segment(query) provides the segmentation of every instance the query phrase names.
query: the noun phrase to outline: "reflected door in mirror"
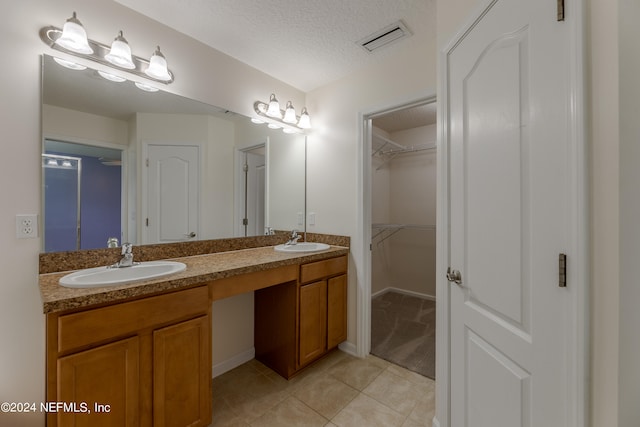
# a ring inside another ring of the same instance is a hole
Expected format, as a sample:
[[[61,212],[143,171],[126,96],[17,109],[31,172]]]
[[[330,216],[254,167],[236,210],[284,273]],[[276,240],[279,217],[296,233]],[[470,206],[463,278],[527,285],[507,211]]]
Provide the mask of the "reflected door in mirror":
[[[160,145],[148,144],[147,149],[148,158],[147,175],[147,196],[148,200],[145,243],[163,243],[196,239],[199,232],[198,196],[199,192],[199,147],[195,146],[173,145]]]

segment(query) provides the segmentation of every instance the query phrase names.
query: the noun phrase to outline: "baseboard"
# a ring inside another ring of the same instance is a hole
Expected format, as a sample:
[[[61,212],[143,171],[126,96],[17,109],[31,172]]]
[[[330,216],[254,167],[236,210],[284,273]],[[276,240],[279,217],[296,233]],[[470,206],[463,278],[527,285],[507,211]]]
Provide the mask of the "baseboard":
[[[356,345],[347,341],[344,342],[338,345],[338,348],[342,351],[350,355],[357,357],[357,350]]]
[[[436,297],[431,295],[421,293],[393,287],[387,287],[373,294],[372,293],[372,298],[379,296],[391,291],[420,298],[433,301],[436,301]]]
[[[251,348],[251,349],[236,355],[228,359],[217,364],[213,365],[212,376],[214,378],[227,372],[255,358],[255,348]]]

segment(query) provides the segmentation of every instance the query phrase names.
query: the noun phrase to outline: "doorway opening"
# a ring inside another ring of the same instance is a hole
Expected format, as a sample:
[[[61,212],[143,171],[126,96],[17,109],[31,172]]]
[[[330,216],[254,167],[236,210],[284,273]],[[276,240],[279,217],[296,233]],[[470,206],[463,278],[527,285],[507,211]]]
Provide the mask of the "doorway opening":
[[[365,225],[369,232],[368,279],[366,284],[370,314],[368,333],[370,338],[370,353],[431,379],[435,379],[435,364],[436,226],[436,109],[435,96],[364,116],[366,158],[363,159],[369,198],[364,207],[368,220]]]

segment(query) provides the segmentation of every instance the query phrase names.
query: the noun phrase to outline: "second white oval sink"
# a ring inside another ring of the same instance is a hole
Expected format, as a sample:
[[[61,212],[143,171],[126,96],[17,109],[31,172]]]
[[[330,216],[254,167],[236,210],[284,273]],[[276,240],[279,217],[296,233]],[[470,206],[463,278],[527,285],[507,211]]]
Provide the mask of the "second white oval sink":
[[[136,264],[130,267],[118,268],[100,267],[81,270],[62,277],[59,281],[60,286],[74,288],[84,288],[121,285],[164,276],[183,271],[186,269],[186,264],[172,261],[149,261]]]
[[[292,245],[281,244],[274,247],[275,250],[281,252],[291,252],[295,253],[300,252],[316,252],[325,250],[330,248],[330,245],[322,243],[308,242],[301,242],[296,244]]]

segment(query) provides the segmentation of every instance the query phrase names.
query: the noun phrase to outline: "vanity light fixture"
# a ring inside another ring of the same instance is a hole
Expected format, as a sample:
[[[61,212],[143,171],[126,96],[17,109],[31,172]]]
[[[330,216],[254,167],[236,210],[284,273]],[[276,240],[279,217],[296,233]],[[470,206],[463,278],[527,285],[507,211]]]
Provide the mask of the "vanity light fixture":
[[[164,56],[160,51],[160,47],[158,45],[156,50],[151,57],[149,67],[145,70],[145,74],[157,80],[168,81],[172,79],[172,77],[168,71],[166,58]]]
[[[121,30],[112,43],[111,48],[109,53],[105,55],[105,59],[112,64],[129,70],[135,68],[135,64],[133,62],[130,47]]]
[[[55,40],[55,43],[67,50],[77,53],[86,55],[94,52],[89,44],[86,32],[83,26],[76,16],[76,12],[74,11],[71,18],[67,19],[63,27],[60,37]]]
[[[168,68],[166,59],[158,46],[149,60],[132,55],[130,47],[121,30],[110,46],[88,39],[85,29],[77,18],[75,11],[72,16],[65,23],[62,30],[53,26],[44,27],[40,31],[40,39],[51,48],[82,59],[94,62],[113,69],[115,73],[105,72],[107,74],[127,79],[121,75],[123,71],[145,79],[165,84],[171,84],[174,80],[174,76]],[[81,70],[87,67],[68,60],[59,58],[55,61],[68,68]],[[158,89],[146,83],[140,83],[146,90],[157,91]]]
[[[275,95],[276,94],[271,94],[266,113],[269,117],[282,119],[282,113],[280,109],[279,103]]]
[[[285,133],[302,133],[306,129],[311,129],[309,113],[303,108],[299,117],[297,115],[291,101],[287,102],[284,113],[280,108],[275,94],[271,94],[270,98],[268,103],[260,101],[254,101],[254,110],[259,117],[250,119],[254,123],[267,123],[270,128],[275,129],[282,128]]]

